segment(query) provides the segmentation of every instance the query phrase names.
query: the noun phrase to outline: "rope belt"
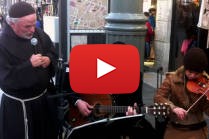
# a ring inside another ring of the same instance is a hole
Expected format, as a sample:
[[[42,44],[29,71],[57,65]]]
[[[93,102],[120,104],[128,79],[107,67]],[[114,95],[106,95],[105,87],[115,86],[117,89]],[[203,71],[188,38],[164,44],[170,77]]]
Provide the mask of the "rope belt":
[[[201,121],[203,122],[188,125],[184,125],[172,122],[171,121],[172,126],[178,129],[191,130],[198,130],[206,126],[207,125],[206,121]]]
[[[21,102],[23,109],[24,120],[25,134],[25,139],[29,139],[28,132],[28,121],[27,117],[26,110],[25,102],[31,101],[39,98],[44,95],[47,91],[47,89],[45,89],[40,95],[30,98],[26,99],[22,99],[12,96],[8,94],[3,91],[3,94],[8,97],[10,98],[18,101]]]

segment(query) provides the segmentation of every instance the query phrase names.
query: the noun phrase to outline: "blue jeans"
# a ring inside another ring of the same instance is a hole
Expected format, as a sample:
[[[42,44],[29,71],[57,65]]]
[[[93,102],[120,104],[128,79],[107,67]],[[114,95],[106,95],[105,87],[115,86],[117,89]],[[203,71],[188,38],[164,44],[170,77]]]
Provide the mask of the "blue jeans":
[[[145,42],[145,58],[149,58],[150,57],[150,53],[151,47],[150,46],[150,42]]]

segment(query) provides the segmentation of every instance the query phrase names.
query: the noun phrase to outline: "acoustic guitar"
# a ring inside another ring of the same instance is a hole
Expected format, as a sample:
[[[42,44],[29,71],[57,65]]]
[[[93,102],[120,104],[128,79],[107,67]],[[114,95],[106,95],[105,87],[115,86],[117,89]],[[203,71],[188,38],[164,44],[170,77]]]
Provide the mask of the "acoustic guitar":
[[[69,111],[70,111],[69,115],[68,116],[68,120],[69,124],[73,127],[81,125],[87,123],[91,122],[105,118],[112,117],[114,114],[119,113],[124,113],[127,111],[128,107],[129,106],[116,106],[112,105],[111,95],[89,95],[86,97],[81,97],[90,104],[94,106],[94,107],[90,116],[86,117],[82,116],[78,110],[75,106],[71,106]],[[155,103],[155,104],[150,106],[136,107],[136,109],[137,113],[144,114],[150,114],[154,116],[158,116],[165,117],[169,114],[169,106],[166,104],[161,104]]]
[[[86,117],[85,117],[79,112],[78,108],[72,105],[69,106],[69,112],[68,117],[67,119],[69,124],[73,127],[81,125],[87,123],[91,122],[104,118],[108,117],[110,115],[106,112],[97,112],[96,106],[100,105],[111,106],[112,104],[112,99],[111,95],[105,94],[81,94],[80,97],[94,107],[90,116]]]

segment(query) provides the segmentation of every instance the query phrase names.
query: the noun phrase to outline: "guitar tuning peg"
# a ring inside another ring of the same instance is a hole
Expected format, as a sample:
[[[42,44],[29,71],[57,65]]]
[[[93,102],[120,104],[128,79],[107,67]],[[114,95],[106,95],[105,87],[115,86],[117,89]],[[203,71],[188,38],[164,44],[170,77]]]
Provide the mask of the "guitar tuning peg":
[[[164,111],[163,113],[164,117],[166,114]]]
[[[154,103],[155,106],[158,106],[158,103]]]
[[[167,114],[171,113],[170,112],[169,108],[168,110],[167,108]]]

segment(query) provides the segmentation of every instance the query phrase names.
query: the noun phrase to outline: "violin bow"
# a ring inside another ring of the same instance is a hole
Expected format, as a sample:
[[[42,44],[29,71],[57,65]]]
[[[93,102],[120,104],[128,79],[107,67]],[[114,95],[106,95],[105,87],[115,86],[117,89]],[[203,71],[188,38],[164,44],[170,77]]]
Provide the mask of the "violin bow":
[[[196,104],[209,90],[209,86],[207,89],[196,101],[188,108],[186,112],[188,113]]]

